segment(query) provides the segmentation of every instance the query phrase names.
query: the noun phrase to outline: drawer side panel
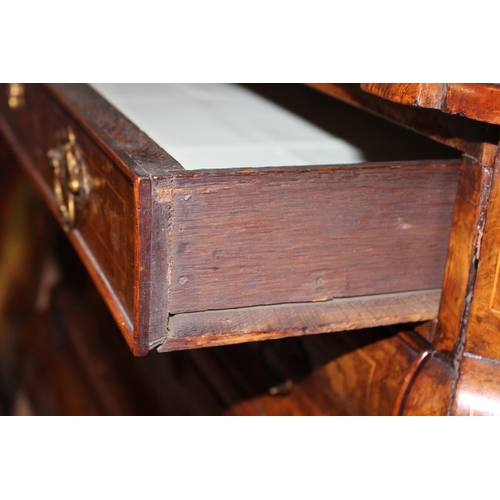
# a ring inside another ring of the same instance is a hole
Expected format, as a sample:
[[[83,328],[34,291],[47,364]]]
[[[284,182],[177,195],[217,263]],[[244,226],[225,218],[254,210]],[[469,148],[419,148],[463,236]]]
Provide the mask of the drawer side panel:
[[[458,176],[459,162],[440,161],[428,163],[380,164],[257,171],[253,170],[194,175],[174,175],[172,195],[173,205],[170,230],[172,234],[170,314],[286,303],[325,301],[338,298],[441,288]]]

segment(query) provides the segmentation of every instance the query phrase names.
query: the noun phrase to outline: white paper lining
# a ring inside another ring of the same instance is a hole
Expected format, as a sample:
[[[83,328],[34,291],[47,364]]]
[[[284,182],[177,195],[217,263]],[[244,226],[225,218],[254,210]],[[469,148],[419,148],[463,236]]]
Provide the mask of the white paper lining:
[[[245,88],[231,84],[90,84],[97,91],[179,162],[187,170],[215,168],[282,166],[292,166],[355,163],[364,161],[363,151],[353,145],[322,130],[309,122]]]

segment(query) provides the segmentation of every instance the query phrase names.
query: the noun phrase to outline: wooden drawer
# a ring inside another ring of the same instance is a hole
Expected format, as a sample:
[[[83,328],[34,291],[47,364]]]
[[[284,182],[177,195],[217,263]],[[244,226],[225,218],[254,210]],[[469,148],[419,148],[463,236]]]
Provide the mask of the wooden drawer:
[[[0,104],[0,128],[61,224],[68,226],[67,213],[61,215],[61,201],[54,192],[54,160],[49,158],[48,151],[59,151],[61,160],[68,161],[68,149],[85,170],[75,202],[75,220],[67,232],[134,353],[140,356],[157,346],[164,351],[423,320],[436,317],[458,177],[458,160],[373,163],[369,164],[187,170],[89,86],[71,84],[25,85],[20,106],[8,106],[9,85],[2,85]]]

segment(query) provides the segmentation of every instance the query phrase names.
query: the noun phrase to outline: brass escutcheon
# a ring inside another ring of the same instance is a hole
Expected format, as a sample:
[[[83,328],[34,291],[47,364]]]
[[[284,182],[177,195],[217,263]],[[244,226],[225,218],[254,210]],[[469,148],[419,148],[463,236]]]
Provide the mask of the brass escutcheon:
[[[58,204],[59,211],[62,217],[63,227],[66,231],[75,227],[76,221],[76,207],[85,205],[88,200],[90,188],[90,183],[87,169],[80,149],[77,144],[74,132],[69,128],[61,130],[57,134],[57,142],[55,147],[49,150],[48,155],[53,170],[54,186],[54,191]]]
[[[8,87],[8,104],[11,109],[15,109],[20,107],[25,104],[25,92],[24,85],[20,83],[10,83]]]

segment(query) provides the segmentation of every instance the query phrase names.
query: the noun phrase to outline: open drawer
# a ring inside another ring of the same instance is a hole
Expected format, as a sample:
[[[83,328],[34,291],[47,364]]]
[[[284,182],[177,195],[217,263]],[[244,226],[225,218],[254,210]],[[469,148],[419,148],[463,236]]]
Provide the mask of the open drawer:
[[[3,86],[0,103],[0,129],[69,236],[135,355],[144,355],[153,347],[166,351],[430,319],[437,315],[460,162],[456,159],[363,163],[358,150],[246,89],[235,86],[129,86],[64,84]]]

